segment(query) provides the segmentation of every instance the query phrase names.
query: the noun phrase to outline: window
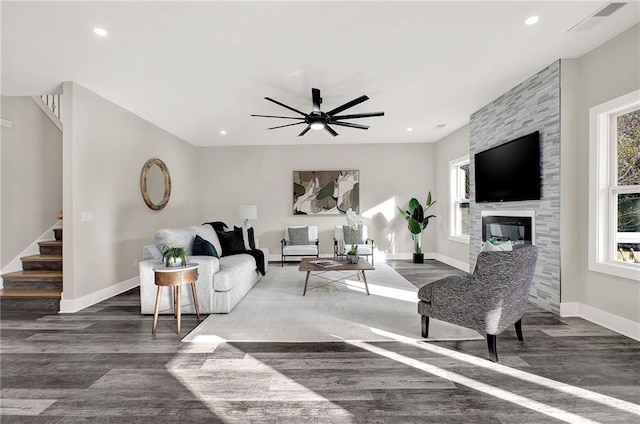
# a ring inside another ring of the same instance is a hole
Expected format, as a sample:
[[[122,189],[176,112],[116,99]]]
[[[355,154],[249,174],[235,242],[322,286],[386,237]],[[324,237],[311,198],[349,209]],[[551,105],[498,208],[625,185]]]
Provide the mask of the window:
[[[451,195],[450,210],[450,239],[462,242],[469,243],[469,211],[470,183],[469,179],[470,163],[469,156],[465,156],[450,162],[449,166],[450,172],[450,191]]]
[[[590,150],[589,213],[589,269],[631,279],[640,280],[640,89],[624,96],[594,107],[590,111]]]

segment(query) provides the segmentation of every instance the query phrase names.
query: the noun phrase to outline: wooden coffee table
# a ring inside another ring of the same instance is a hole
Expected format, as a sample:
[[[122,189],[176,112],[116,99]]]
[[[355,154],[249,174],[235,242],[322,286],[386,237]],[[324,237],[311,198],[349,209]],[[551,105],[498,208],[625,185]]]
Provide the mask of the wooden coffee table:
[[[302,258],[299,268],[299,271],[306,271],[306,275],[303,296],[305,296],[307,291],[308,282],[311,275],[319,277],[329,281],[329,284],[339,282],[349,278],[349,276],[336,279],[327,278],[321,274],[333,271],[355,271],[357,278],[360,279],[360,274],[362,277],[367,295],[369,294],[368,284],[366,278],[365,271],[370,270],[376,270],[373,266],[362,257],[357,264],[351,264],[345,261],[339,261],[332,259],[322,260],[322,261],[338,263],[339,265],[328,267],[321,266],[313,263],[314,261],[318,261],[318,259],[312,258]],[[313,288],[318,288],[323,286],[315,287]]]

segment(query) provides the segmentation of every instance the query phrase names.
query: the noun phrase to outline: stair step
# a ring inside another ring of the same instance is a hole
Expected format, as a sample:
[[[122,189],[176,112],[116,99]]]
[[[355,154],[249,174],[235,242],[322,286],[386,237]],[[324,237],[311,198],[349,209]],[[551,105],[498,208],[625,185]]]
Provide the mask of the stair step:
[[[1,313],[17,311],[31,311],[55,313],[59,312],[60,307],[61,289],[0,289],[0,309]]]
[[[22,265],[24,270],[62,270],[62,262],[63,260],[62,255],[35,255],[31,256],[21,257]]]
[[[61,240],[52,240],[48,241],[42,241],[38,243],[40,248],[40,254],[49,254],[62,255],[62,251],[63,243]]]
[[[63,275],[61,270],[32,270],[30,271],[22,271],[11,273],[1,275],[5,289],[16,289],[20,288],[39,289],[55,289],[62,290],[62,285]]]
[[[39,280],[58,281],[62,281],[63,275],[62,270],[34,270],[28,271],[24,270],[22,271],[14,272],[1,275],[1,276],[4,281],[11,280],[32,281]]]
[[[53,289],[0,289],[0,298],[5,299],[61,299],[61,290]]]
[[[56,241],[57,240],[62,241],[63,239],[62,232],[63,234],[63,228],[61,227],[59,228],[55,228],[53,229]]]

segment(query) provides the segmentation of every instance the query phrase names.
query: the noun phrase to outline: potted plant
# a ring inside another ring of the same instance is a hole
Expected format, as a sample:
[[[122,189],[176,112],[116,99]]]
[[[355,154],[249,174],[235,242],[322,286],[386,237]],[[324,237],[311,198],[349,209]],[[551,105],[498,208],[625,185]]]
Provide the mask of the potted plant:
[[[186,255],[186,250],[184,247],[180,247],[164,246],[162,252],[164,262],[167,267],[171,267],[182,266],[187,264]]]
[[[362,226],[362,221],[358,217],[356,213],[350,208],[346,211],[346,217],[348,225],[353,232],[358,232]],[[359,260],[358,247],[356,243],[352,243],[350,248],[347,252],[347,262],[353,264],[357,264]]]
[[[347,262],[352,264],[356,264],[359,262],[358,247],[356,244],[352,244],[351,248],[347,251]]]
[[[397,208],[408,223],[408,228],[412,237],[414,246],[413,263],[424,263],[424,256],[421,250],[421,232],[427,227],[430,218],[435,218],[435,215],[431,215],[425,216],[427,211],[436,201],[432,201],[431,192],[429,191],[424,208],[416,198],[412,198],[409,203],[409,209],[405,211],[399,205]]]

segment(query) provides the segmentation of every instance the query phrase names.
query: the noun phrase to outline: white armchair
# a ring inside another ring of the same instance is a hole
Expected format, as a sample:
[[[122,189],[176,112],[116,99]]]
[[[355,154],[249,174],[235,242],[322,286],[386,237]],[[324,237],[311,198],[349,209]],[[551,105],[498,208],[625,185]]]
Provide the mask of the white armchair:
[[[299,257],[319,257],[318,236],[318,231],[317,226],[287,226],[284,230],[284,237],[281,241],[281,252],[282,250],[281,266],[283,266],[286,257],[290,256]]]
[[[355,243],[358,248],[358,254],[361,256],[370,256],[371,258],[370,262],[373,266],[374,262],[373,252],[374,250],[374,240],[369,238],[368,237],[368,230],[367,226],[363,224],[362,227],[362,243]],[[352,243],[345,243],[344,230],[343,226],[336,226],[334,234],[334,257],[337,258],[346,255],[346,251],[351,247]]]

